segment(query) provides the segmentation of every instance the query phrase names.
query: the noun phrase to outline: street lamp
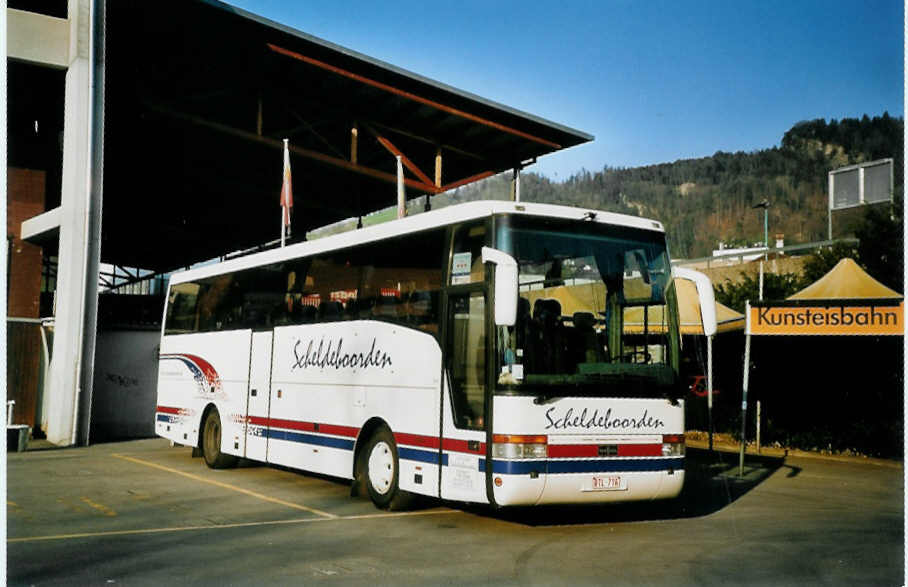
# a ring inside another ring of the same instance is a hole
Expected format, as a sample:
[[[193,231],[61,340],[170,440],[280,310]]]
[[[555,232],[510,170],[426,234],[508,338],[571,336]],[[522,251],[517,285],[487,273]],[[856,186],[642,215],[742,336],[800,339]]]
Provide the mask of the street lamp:
[[[768,208],[770,207],[770,203],[767,199],[763,199],[761,202],[751,207],[754,209],[762,208],[764,211],[764,248],[768,249]]]

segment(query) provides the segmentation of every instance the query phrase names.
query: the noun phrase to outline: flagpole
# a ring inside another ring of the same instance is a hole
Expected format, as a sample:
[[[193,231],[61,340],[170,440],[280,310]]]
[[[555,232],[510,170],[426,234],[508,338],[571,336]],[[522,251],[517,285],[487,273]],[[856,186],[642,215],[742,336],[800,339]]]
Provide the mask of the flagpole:
[[[396,155],[397,171],[397,218],[400,219],[406,217],[406,200],[403,167],[401,155]]]
[[[292,205],[292,198],[290,180],[289,155],[289,138],[283,138],[283,175],[281,193],[281,210],[280,233],[281,247],[283,248],[286,243],[286,238],[290,222],[290,208]]]

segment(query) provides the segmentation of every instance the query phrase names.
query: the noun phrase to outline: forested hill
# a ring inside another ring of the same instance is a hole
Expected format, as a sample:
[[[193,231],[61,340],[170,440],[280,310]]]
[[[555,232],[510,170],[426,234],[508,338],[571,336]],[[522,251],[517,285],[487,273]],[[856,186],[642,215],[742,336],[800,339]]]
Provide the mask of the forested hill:
[[[521,175],[521,199],[525,201],[566,204],[650,217],[660,220],[666,225],[674,257],[697,257],[709,255],[720,240],[734,244],[763,242],[763,213],[751,207],[766,198],[771,204],[769,211],[770,236],[783,232],[787,244],[824,240],[827,234],[827,172],[841,166],[888,157],[895,158],[896,193],[901,193],[904,121],[885,113],[881,116],[826,121],[822,119],[800,122],[783,134],[780,147],[745,153],[716,152],[713,156],[634,168],[604,168],[598,172],[581,171],[559,184],[530,172]],[[479,184],[462,188],[452,195],[454,200],[499,199],[508,192],[509,176],[504,174]]]

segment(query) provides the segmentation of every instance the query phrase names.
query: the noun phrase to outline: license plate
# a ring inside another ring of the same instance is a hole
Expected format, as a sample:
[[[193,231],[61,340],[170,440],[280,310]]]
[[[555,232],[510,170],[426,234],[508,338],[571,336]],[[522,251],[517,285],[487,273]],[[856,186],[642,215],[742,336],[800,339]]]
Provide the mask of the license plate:
[[[584,484],[583,491],[618,491],[627,489],[626,481],[619,476],[592,475]]]

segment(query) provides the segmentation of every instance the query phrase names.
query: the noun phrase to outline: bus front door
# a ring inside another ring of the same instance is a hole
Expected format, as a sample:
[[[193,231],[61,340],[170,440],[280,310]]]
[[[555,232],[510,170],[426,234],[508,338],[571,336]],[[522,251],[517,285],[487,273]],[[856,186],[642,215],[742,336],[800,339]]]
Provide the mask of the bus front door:
[[[486,311],[483,291],[475,290],[448,295],[447,346],[443,397],[442,432],[442,498],[472,502],[488,503],[485,478],[486,450],[485,415],[486,369]]]
[[[273,332],[254,332],[252,336],[247,403],[245,458],[260,461],[267,461],[268,435],[268,422],[270,415],[270,396]]]

